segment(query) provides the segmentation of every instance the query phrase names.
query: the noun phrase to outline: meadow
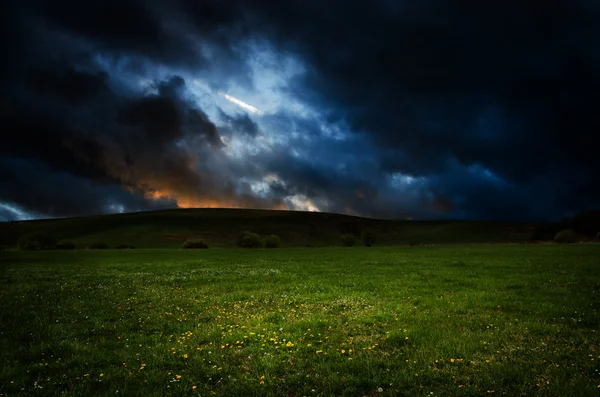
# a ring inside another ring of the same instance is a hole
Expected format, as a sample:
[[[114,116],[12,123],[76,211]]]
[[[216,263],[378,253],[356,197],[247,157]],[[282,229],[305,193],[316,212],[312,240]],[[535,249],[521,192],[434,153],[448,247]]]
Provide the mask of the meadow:
[[[600,286],[600,244],[555,245],[454,245],[389,247],[317,248],[173,250],[0,251],[0,396],[36,395],[251,396],[471,396],[494,395],[523,396],[590,396],[600,394],[600,339],[599,332]]]

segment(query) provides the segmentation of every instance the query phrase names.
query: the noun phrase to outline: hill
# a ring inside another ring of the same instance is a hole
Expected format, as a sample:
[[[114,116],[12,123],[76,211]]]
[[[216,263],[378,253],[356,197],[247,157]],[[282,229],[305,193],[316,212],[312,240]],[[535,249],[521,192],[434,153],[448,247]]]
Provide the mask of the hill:
[[[0,248],[14,248],[19,237],[25,234],[37,231],[43,231],[59,240],[66,239],[73,241],[80,248],[94,242],[104,242],[112,247],[123,244],[129,244],[139,248],[178,248],[186,239],[196,237],[203,238],[212,246],[234,246],[240,233],[247,230],[264,235],[274,233],[283,239],[283,246],[325,246],[340,245],[340,234],[351,233],[359,235],[364,228],[371,228],[378,234],[377,245],[425,244],[442,243],[481,243],[524,242],[529,238],[534,228],[534,224],[481,221],[429,221],[381,220],[337,214],[309,212],[237,209],[177,209],[160,211],[103,215],[86,217],[10,222],[0,223]]]

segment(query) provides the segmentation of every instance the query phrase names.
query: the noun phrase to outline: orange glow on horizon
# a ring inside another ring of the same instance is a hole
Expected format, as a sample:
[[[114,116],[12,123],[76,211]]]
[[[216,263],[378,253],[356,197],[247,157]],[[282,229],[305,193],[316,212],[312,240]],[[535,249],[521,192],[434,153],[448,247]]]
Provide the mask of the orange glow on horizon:
[[[215,199],[199,199],[178,194],[170,192],[166,190],[156,190],[146,193],[146,198],[157,199],[165,199],[174,200],[179,208],[256,208],[252,203],[241,200]],[[266,207],[265,209],[282,210],[291,210],[290,206],[283,202]]]

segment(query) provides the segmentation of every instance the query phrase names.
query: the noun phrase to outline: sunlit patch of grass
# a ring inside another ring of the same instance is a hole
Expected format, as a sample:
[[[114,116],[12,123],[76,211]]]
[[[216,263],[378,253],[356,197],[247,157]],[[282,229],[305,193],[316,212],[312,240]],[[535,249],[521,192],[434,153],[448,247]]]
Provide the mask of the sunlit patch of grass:
[[[180,395],[523,395],[593,395],[600,385],[600,339],[598,335],[600,270],[597,266],[598,246],[565,246],[428,247],[357,249],[350,253],[343,249],[289,249],[249,252],[217,250],[202,253],[161,250],[87,252],[11,253],[0,259],[0,392],[4,395]]]

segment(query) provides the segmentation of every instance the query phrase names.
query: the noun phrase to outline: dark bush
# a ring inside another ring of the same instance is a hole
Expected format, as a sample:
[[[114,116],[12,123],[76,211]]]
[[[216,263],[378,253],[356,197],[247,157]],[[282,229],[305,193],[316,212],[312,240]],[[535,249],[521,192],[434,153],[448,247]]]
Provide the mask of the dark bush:
[[[590,237],[594,237],[598,231],[600,227],[600,210],[594,211],[585,211],[578,214],[571,220],[571,227],[576,233],[583,234]]]
[[[181,247],[181,248],[186,249],[208,249],[209,247],[207,243],[202,239],[189,239],[183,243]]]
[[[61,241],[56,244],[56,249],[61,250],[71,250],[75,249],[75,245],[73,242],[69,241]]]
[[[344,234],[343,236],[342,234],[341,241],[343,246],[350,247],[354,246],[355,242],[355,236],[352,234]]]
[[[109,247],[106,243],[102,242],[95,242],[90,244],[86,247],[89,249],[108,249]]]
[[[365,246],[370,247],[376,242],[376,233],[371,229],[366,229],[362,231],[361,236],[362,239]]]
[[[571,229],[567,229],[559,232],[555,235],[554,240],[559,243],[573,243],[577,242],[578,238],[578,235]]]
[[[117,249],[135,249],[135,246],[127,244],[122,244],[115,247]]]
[[[263,242],[261,238],[258,234],[247,231],[240,235],[238,240],[237,245],[242,248],[263,248]]]
[[[266,248],[278,248],[281,242],[281,238],[274,234],[272,234],[264,238],[264,244]]]
[[[56,240],[42,232],[34,232],[29,234],[22,236],[18,239],[17,245],[20,250],[39,250],[56,249]]]

